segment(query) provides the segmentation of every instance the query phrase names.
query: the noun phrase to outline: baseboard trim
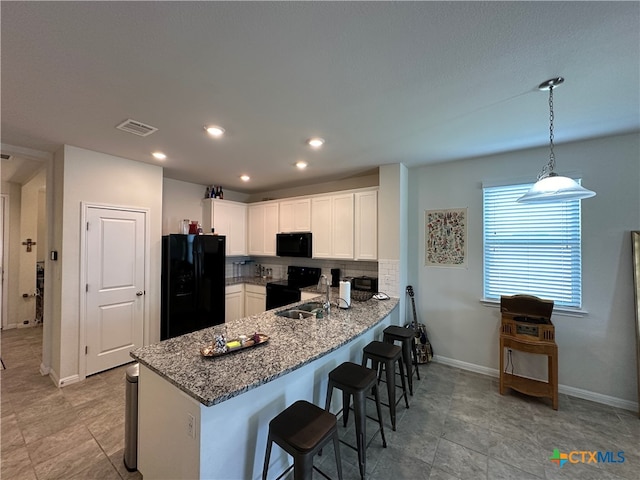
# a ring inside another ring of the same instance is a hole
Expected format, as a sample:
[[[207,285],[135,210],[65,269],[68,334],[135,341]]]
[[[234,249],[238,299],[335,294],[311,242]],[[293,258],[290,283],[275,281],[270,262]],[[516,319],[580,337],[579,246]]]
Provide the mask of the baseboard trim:
[[[60,379],[56,371],[50,368],[49,371],[49,375],[55,385],[60,388],[72,384],[77,383],[81,380],[78,374],[74,375]]]
[[[559,393],[594,402],[634,412],[639,412],[639,404],[635,402],[570,386],[559,384],[558,389]],[[495,378],[499,378],[499,370],[478,365],[438,355],[434,355],[433,359],[435,362]]]

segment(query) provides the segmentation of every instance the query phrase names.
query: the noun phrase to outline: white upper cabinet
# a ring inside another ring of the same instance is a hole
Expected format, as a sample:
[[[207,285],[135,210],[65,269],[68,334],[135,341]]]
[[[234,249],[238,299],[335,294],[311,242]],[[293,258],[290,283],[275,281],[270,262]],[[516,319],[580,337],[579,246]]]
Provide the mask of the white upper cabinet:
[[[243,203],[217,199],[203,199],[203,229],[205,233],[209,233],[211,228],[215,228],[215,233],[226,236],[226,256],[240,256],[247,255],[246,227],[247,223],[247,205]]]
[[[311,204],[311,230],[313,234],[313,258],[331,258],[354,259],[354,193],[343,194],[313,197]]]
[[[377,226],[378,211],[377,196],[377,191],[355,192],[354,239],[354,259],[359,260],[377,260],[377,241],[378,237]]]
[[[279,218],[279,206],[278,202],[262,202],[249,205],[248,210],[248,249],[250,255],[257,255],[276,256],[276,233],[278,232]]]
[[[311,199],[306,198],[301,199],[285,200],[280,202],[279,223],[279,231],[284,233],[297,232],[306,232],[311,231]]]

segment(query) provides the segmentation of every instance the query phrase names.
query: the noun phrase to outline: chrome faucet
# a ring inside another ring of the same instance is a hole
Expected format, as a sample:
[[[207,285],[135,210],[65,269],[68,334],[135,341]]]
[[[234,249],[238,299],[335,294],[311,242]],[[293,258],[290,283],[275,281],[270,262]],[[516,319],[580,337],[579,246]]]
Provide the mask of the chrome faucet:
[[[317,291],[321,293],[321,289],[323,281],[323,279],[326,286],[326,300],[323,304],[323,309],[326,311],[327,315],[330,313],[330,285],[329,283],[326,275],[322,274],[319,279],[317,286]]]

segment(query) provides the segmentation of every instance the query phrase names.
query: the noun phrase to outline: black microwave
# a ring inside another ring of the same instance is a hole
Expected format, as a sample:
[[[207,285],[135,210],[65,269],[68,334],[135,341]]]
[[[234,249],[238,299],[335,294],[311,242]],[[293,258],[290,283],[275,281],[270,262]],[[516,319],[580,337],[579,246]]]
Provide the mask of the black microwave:
[[[312,234],[309,232],[295,232],[293,233],[280,233],[276,234],[276,252],[277,256],[312,258]]]

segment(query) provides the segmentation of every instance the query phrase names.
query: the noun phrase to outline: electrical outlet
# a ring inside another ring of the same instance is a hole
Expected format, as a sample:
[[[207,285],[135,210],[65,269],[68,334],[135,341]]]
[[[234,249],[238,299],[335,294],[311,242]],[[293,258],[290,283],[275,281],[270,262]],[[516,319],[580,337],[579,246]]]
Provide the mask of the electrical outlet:
[[[193,415],[189,413],[188,412],[187,419],[187,432],[189,437],[195,439],[195,419]]]

